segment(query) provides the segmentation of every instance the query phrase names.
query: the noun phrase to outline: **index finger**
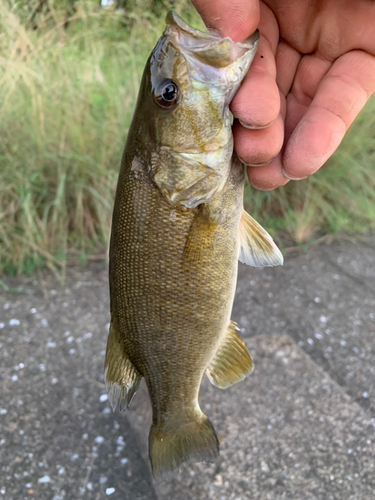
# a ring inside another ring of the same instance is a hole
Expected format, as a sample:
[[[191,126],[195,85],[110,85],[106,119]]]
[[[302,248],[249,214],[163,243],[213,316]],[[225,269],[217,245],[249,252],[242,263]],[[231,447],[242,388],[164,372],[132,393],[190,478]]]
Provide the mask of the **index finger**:
[[[192,0],[193,5],[198,11],[207,27],[217,30],[222,37],[230,37],[233,41],[240,42],[245,40],[251,36],[258,26],[260,15],[258,0],[233,0],[229,2],[226,0]]]

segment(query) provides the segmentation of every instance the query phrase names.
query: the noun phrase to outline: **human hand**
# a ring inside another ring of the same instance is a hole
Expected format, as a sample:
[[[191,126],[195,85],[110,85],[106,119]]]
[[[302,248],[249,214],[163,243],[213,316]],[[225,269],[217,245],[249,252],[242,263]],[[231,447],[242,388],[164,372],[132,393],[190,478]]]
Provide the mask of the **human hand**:
[[[231,0],[192,0],[207,26],[218,30],[222,36],[229,36],[236,41],[242,41],[249,37],[258,26],[261,35],[257,53],[248,74],[232,102],[231,110],[236,120],[233,132],[236,152],[246,165],[250,183],[258,189],[267,190],[286,184],[289,179],[298,180],[312,174],[321,167],[337,148],[348,128],[375,89],[375,2],[368,0],[326,0],[322,2],[315,0]]]

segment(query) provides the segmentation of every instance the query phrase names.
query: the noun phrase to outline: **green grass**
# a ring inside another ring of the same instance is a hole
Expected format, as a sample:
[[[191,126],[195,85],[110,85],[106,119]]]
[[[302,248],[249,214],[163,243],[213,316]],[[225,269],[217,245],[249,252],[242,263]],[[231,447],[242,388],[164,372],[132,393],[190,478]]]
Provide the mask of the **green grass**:
[[[103,258],[107,247],[112,207],[121,155],[132,114],[145,61],[164,27],[164,16],[142,8],[142,0],[136,1],[125,22],[123,13],[98,7],[97,0],[76,1],[76,11],[69,19],[69,26],[65,30],[66,14],[57,8],[38,17],[38,30],[25,27],[26,13],[20,12],[15,1],[9,8],[4,1],[0,5],[0,119],[2,132],[0,136],[0,273],[32,273],[37,267],[47,265],[62,274],[67,261],[84,263],[92,258]],[[270,230],[299,243],[310,241],[323,233],[358,232],[375,225],[375,150],[374,145],[375,100],[372,100],[360,116],[336,154],[319,173],[306,180],[269,193],[256,191],[247,186],[245,200],[248,210]],[[199,24],[198,16],[184,3],[179,6],[186,21]]]

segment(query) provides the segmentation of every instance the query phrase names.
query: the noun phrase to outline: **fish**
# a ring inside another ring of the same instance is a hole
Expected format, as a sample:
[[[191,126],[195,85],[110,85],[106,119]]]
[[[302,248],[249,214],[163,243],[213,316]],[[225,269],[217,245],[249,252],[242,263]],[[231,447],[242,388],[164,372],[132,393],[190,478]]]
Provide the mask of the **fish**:
[[[229,105],[249,68],[256,51],[259,35],[258,30],[245,42],[240,43],[221,37],[216,31],[203,32],[189,26],[176,13],[168,12],[166,26],[146,64],[133,117],[122,158],[113,212],[109,257],[110,306],[111,318],[105,360],[105,382],[111,407],[123,411],[128,407],[143,377],[147,386],[152,408],[152,423],[149,435],[149,454],[154,478],[162,480],[168,478],[186,461],[214,461],[219,453],[219,444],[213,425],[198,404],[198,394],[203,374],[218,388],[226,388],[246,377],[253,370],[253,362],[236,325],[230,318],[236,287],[238,261],[254,266],[273,266],[282,264],[283,256],[271,237],[243,208],[244,167],[234,152]]]

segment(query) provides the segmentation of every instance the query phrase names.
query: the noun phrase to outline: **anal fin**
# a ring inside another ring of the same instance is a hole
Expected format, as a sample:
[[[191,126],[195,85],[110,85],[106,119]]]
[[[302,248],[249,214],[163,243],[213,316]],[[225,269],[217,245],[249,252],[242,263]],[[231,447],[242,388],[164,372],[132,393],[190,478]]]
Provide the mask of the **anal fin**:
[[[231,320],[225,338],[214,357],[206,369],[206,374],[213,385],[223,389],[230,386],[246,377],[253,369],[253,364],[252,359],[243,341],[237,332],[238,328],[235,323]]]
[[[139,386],[142,377],[128,357],[125,351],[122,340],[119,333],[118,327],[116,322],[112,321],[110,325],[110,329],[107,344],[105,363],[105,383],[108,394],[108,399],[114,412],[117,407],[120,411],[124,411],[129,405]]]
[[[239,260],[245,264],[256,267],[267,267],[281,265],[283,264],[283,256],[271,237],[263,227],[259,224],[243,209],[241,216],[239,230],[240,247]]]

